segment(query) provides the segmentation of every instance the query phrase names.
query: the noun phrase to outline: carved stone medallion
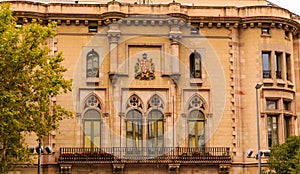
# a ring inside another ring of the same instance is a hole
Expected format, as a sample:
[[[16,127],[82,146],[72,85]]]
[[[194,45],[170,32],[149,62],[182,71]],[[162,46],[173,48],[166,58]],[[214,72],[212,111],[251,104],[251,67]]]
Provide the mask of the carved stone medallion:
[[[141,80],[151,80],[155,79],[155,73],[154,75],[155,69],[155,67],[153,63],[151,57],[148,61],[147,55],[145,52],[142,59],[138,58],[135,67],[135,78]]]

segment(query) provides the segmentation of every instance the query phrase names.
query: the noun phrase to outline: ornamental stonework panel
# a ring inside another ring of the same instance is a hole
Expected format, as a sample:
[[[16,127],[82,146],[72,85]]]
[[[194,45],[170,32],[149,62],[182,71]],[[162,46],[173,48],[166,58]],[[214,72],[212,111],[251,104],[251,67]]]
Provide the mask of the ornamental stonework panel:
[[[152,63],[152,58],[148,59],[147,55],[148,54],[144,53],[142,59],[138,58],[135,67],[135,79],[142,80],[151,80],[155,79],[155,73],[154,75],[155,69],[155,67],[153,61]]]

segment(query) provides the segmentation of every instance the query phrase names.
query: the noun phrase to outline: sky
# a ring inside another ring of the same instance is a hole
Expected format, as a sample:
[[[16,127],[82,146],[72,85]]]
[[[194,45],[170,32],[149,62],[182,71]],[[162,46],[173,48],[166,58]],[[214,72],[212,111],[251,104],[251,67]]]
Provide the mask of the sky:
[[[294,13],[298,15],[300,15],[300,0],[269,0],[269,1],[278,5],[279,6],[289,10]]]

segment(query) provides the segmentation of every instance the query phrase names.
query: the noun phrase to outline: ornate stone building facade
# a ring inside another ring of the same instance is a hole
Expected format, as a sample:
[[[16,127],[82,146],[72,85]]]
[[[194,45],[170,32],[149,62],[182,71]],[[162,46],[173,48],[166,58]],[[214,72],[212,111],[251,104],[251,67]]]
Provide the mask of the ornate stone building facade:
[[[299,101],[299,59],[300,49],[299,45],[300,17],[265,0],[205,0],[196,2],[191,0],[157,0],[69,1],[39,1],[10,1],[12,10],[17,17],[19,25],[25,25],[37,18],[43,25],[54,20],[59,26],[57,36],[49,41],[53,53],[62,52],[65,58],[64,64],[67,68],[66,78],[73,79],[73,91],[63,96],[57,96],[55,100],[74,112],[74,118],[62,121],[60,129],[45,137],[43,144],[51,146],[56,153],[42,156],[42,173],[80,174],[135,173],[193,173],[206,174],[229,173],[236,174],[257,173],[258,160],[254,156],[257,151],[258,139],[256,112],[256,104],[258,104],[260,128],[260,145],[262,150],[267,150],[276,143],[283,143],[287,137],[299,134],[298,116],[300,109],[297,105]],[[15,173],[35,173],[38,165],[17,167]],[[262,167],[266,165],[267,153],[262,155]],[[28,137],[28,144],[37,145],[34,138]],[[264,85],[258,89],[254,89],[259,81]],[[254,149],[254,155],[247,154],[249,149]],[[256,90],[259,94],[256,101]]]

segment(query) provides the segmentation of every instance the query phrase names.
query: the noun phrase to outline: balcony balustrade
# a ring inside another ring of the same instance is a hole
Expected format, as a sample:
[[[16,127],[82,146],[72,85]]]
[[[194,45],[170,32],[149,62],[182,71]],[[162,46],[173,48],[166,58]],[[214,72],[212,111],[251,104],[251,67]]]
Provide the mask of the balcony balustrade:
[[[227,164],[231,163],[231,158],[229,153],[229,148],[225,147],[208,147],[198,148],[178,147],[174,148],[170,147],[153,147],[149,148],[127,147],[96,148],[73,148],[63,147],[65,148],[60,148],[60,152],[58,162],[61,164],[89,163],[104,164],[133,164],[137,163],[142,164],[159,164],[157,163],[164,164],[174,163],[187,164]]]

